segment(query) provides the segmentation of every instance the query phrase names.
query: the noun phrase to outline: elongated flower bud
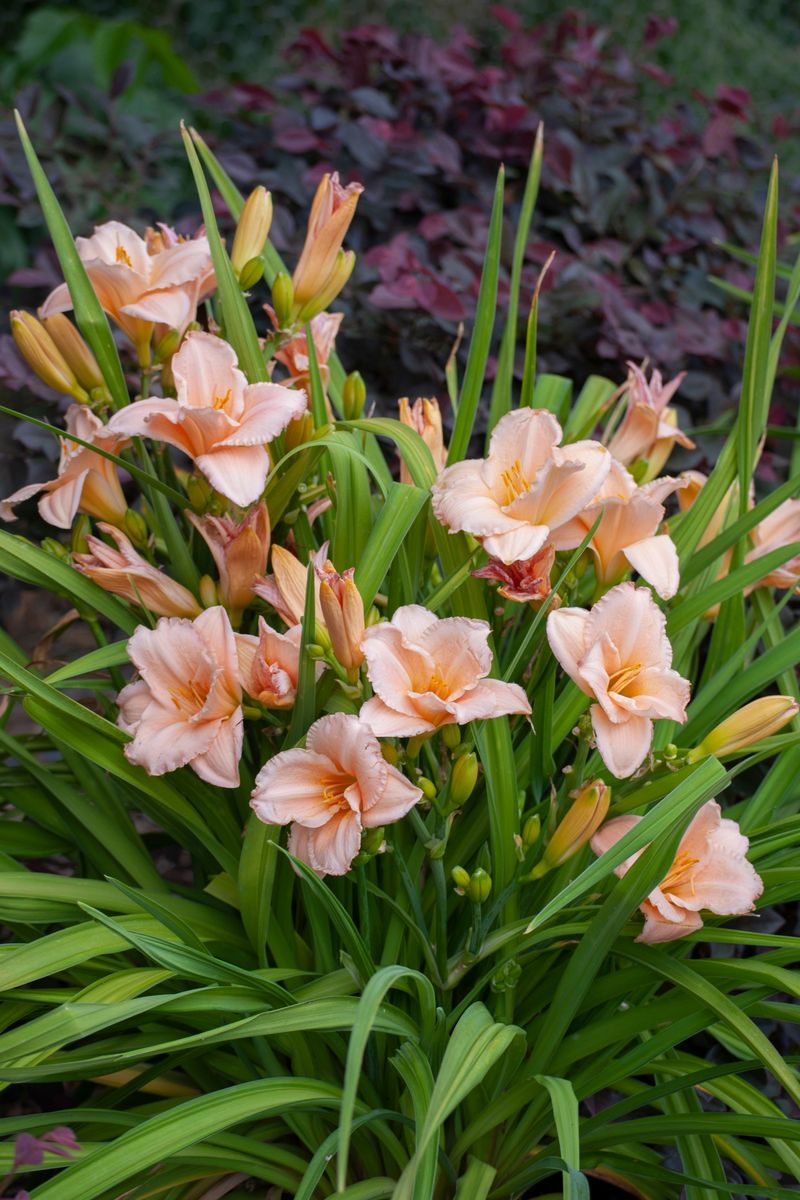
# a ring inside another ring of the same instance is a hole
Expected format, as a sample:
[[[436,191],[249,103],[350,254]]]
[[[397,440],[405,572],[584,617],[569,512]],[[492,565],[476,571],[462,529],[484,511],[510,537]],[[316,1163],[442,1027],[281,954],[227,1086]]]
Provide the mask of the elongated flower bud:
[[[342,390],[342,408],[345,419],[352,420],[360,418],[364,410],[366,399],[366,389],[363,378],[359,371],[353,371],[346,377]]]
[[[471,795],[476,785],[478,777],[478,761],[476,755],[472,752],[458,756],[453,765],[450,784],[450,804],[454,807],[458,807],[464,804]]]
[[[231,253],[231,262],[238,278],[243,286],[253,286],[242,281],[241,276],[244,268],[261,256],[271,227],[273,208],[271,194],[262,186],[258,186],[250,194],[243,208],[236,230]]]
[[[336,573],[331,563],[327,562],[318,571],[320,582],[320,603],[334,654],[343,667],[349,671],[357,670],[364,658],[361,643],[365,628],[363,600],[354,582],[354,568],[350,568],[341,574]]]
[[[272,287],[272,303],[275,314],[276,328],[283,329],[290,325],[294,301],[294,290],[291,277],[286,272],[281,272],[275,277]]]
[[[325,283],[321,286],[320,291],[302,306],[298,308],[297,294],[295,293],[296,320],[302,323],[310,320],[319,313],[327,309],[344,288],[351,275],[355,265],[355,253],[351,251],[344,251],[340,250],[335,260],[333,268]]]
[[[43,319],[42,323],[66,362],[83,388],[89,391],[96,388],[105,388],[105,382],[99,366],[87,343],[72,321],[63,313],[57,313]]]
[[[528,879],[537,879],[567,861],[585,845],[600,826],[605,818],[610,804],[611,790],[600,780],[594,780],[581,788],[575,796],[573,803],[557,827],[548,843],[541,860],[530,873]]]
[[[11,314],[11,331],[18,349],[36,375],[48,386],[62,394],[68,395],[85,404],[89,398],[85,389],[81,387],[75,375],[43,324],[32,314],[15,309]]]
[[[791,697],[783,695],[770,695],[758,699],[742,707],[712,730],[697,747],[688,752],[687,761],[693,762],[710,755],[725,756],[742,750],[777,733],[787,725],[800,710],[796,701]]]

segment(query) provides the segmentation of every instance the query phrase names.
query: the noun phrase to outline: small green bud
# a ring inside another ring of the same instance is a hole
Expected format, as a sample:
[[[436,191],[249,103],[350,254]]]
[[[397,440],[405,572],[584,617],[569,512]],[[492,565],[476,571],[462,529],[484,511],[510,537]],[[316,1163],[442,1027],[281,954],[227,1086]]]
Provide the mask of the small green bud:
[[[442,739],[446,747],[452,751],[459,745],[461,738],[461,734],[459,726],[455,724],[445,725],[442,731]]]
[[[470,874],[461,866],[455,866],[451,872],[451,878],[456,887],[463,890],[467,888],[470,883]]]
[[[400,759],[399,753],[395,746],[394,746],[389,743],[381,743],[381,750],[382,756],[386,762],[393,766],[397,766]]]
[[[666,761],[674,760],[678,754],[678,747],[673,743],[668,743],[662,751],[663,757]]]
[[[385,831],[383,827],[377,827],[366,830],[362,838],[361,845],[361,852],[368,855],[373,856],[379,853],[384,842],[384,837]]]
[[[363,413],[366,401],[366,387],[360,372],[354,370],[345,379],[342,390],[342,409],[345,419],[350,420],[358,419]]]
[[[68,561],[70,552],[65,545],[50,537],[46,537],[42,539],[41,548],[53,557],[61,561]]]
[[[192,509],[197,512],[203,512],[207,510],[213,494],[213,490],[205,478],[199,475],[193,475],[188,477],[185,483],[185,489]]]
[[[286,272],[280,272],[276,277],[272,286],[272,302],[279,328],[284,329],[290,324],[294,305],[294,290],[291,277]]]
[[[466,887],[466,891],[469,898],[473,903],[480,904],[484,903],[488,898],[492,890],[492,880],[490,875],[482,868],[477,868],[472,874]]]
[[[422,790],[423,794],[427,799],[432,801],[436,797],[438,790],[435,784],[429,778],[422,776],[417,779],[417,785]]]
[[[541,820],[538,814],[530,816],[525,822],[522,831],[522,839],[523,845],[526,850],[531,848],[538,841],[541,831]]]
[[[247,291],[254,287],[263,277],[265,265],[261,257],[254,257],[247,262],[242,268],[239,275],[239,284],[242,291]]]
[[[142,546],[146,545],[149,535],[147,524],[142,515],[137,511],[133,509],[128,509],[125,516],[124,524],[124,528],[133,543],[138,546]]]
[[[204,575],[200,578],[199,585],[199,592],[201,601],[205,608],[210,608],[216,606],[219,602],[217,587],[213,579],[208,575]]]
[[[156,363],[162,363],[171,357],[176,351],[180,344],[182,336],[178,330],[173,329],[168,331],[165,335],[156,345],[154,351],[154,358]]]
[[[456,759],[453,765],[450,782],[450,802],[457,807],[464,804],[470,797],[476,785],[478,777],[478,761],[474,752],[462,755]]]
[[[85,514],[79,514],[73,523],[71,535],[71,549],[73,553],[88,553],[89,547],[87,537],[91,532],[91,522],[89,517]]]

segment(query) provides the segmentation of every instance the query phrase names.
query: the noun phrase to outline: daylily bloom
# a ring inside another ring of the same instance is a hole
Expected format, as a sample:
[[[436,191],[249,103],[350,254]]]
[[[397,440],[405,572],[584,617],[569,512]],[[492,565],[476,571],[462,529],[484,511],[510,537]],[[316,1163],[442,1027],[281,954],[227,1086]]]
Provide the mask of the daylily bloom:
[[[654,478],[664,465],[675,442],[687,448],[693,448],[694,444],[677,426],[677,413],[667,406],[687,374],[683,372],[665,384],[659,371],[653,369],[649,382],[641,368],[632,362],[628,362],[629,371],[626,389],[628,394],[628,407],[619,428],[610,440],[608,448],[614,457],[626,466],[640,458],[648,461],[647,478]]]
[[[509,600],[538,605],[546,599],[551,589],[551,573],[555,558],[555,548],[549,543],[529,559],[506,565],[498,559],[493,558],[482,567],[472,572],[473,576],[500,581],[502,586],[498,588],[498,594]],[[555,607],[560,606],[560,598],[556,596],[552,602]]]
[[[338,331],[345,314],[323,312],[316,315],[310,323],[314,348],[323,384],[327,384],[329,374],[328,361],[333,351]],[[288,371],[287,385],[309,390],[309,366],[308,347],[304,329],[275,351],[275,357]],[[276,319],[271,309],[265,306],[273,316],[273,324]]]
[[[674,597],[680,584],[678,554],[669,535],[658,531],[665,516],[663,501],[674,491],[684,486],[681,479],[665,477],[638,487],[630,473],[614,459],[610,472],[599,492],[579,515],[556,531],[553,538],[557,550],[573,549],[580,545],[601,512],[603,517],[588,546],[594,557],[597,582],[602,585],[611,585],[620,580],[632,566],[665,600]]]
[[[139,400],[114,414],[108,427],[127,436],[146,436],[175,446],[193,460],[212,486],[234,503],[244,508],[261,498],[270,465],[266,447],[292,420],[306,411],[306,394],[270,383],[248,384],[230,345],[214,335],[196,332],[189,334],[171,363],[178,399],[158,397]]]
[[[369,679],[376,694],[361,707],[360,718],[380,737],[407,737],[431,733],[444,726],[518,713],[529,715],[532,709],[521,686],[487,678],[492,666],[492,653],[488,645],[489,623],[464,617],[439,619],[419,604],[398,607],[391,620],[367,628],[362,643]]]
[[[308,731],[305,749],[286,750],[269,760],[258,774],[250,805],[260,820],[272,824],[292,824],[288,845],[288,850],[320,875],[344,875],[360,850],[362,831],[397,821],[419,802],[423,792],[383,759],[379,742],[370,729],[355,716],[338,713],[318,719]]]
[[[547,637],[556,659],[581,690],[596,701],[589,710],[600,755],[610,771],[619,779],[632,775],[646,758],[652,743],[654,719],[662,718],[684,723],[691,684],[671,668],[672,649],[665,631],[665,618],[648,589],[634,587],[633,583],[623,583],[613,588],[588,611],[580,608],[562,608],[547,617]]]
[[[398,401],[400,421],[420,435],[430,451],[437,472],[441,472],[446,466],[447,453],[444,442],[442,419],[438,401],[434,398],[418,398],[411,405],[405,396]],[[400,464],[400,482],[410,484],[414,482],[401,455]]]
[[[44,520],[59,528],[69,529],[78,511],[116,525],[123,524],[127,511],[127,503],[123,494],[116,467],[112,462],[71,439],[73,435],[112,453],[118,453],[126,443],[125,437],[104,424],[85,405],[71,405],[66,414],[66,436],[60,439],[61,452],[57,477],[53,480],[24,486],[0,503],[0,518],[6,521],[16,520],[12,507],[41,492],[45,493],[37,505]]]
[[[364,658],[361,642],[365,631],[364,604],[354,580],[355,568],[349,568],[340,574],[336,572],[331,562],[327,560],[316,571],[319,581],[319,600],[334,655],[341,665],[349,671],[357,671]]]
[[[559,423],[549,411],[524,408],[506,414],[494,428],[487,459],[462,461],[443,469],[432,489],[434,514],[452,532],[465,531],[479,538],[488,554],[508,564],[533,557],[551,538],[552,532],[580,513],[599,491],[611,467],[611,454],[596,441],[583,441],[558,448],[562,433]]]
[[[266,707],[278,709],[289,708],[294,704],[299,674],[300,650],[302,634],[302,625],[294,625],[285,635],[272,629],[263,617],[259,617],[258,636],[235,634],[242,686],[251,697]],[[317,664],[317,674],[321,673],[323,664]]]
[[[763,890],[762,880],[746,857],[749,843],[736,822],[721,816],[720,806],[713,800],[703,805],[686,830],[667,875],[639,906],[646,919],[643,931],[635,941],[653,944],[671,941],[703,927],[701,909],[723,916],[742,915],[751,912]],[[643,818],[637,815],[624,815],[611,819],[590,841],[595,854],[602,855]],[[614,869],[618,877],[623,877],[644,850],[640,850]]]
[[[203,612],[194,620],[161,617],[153,630],[140,626],[128,642],[128,655],[141,677],[120,691],[118,725],[134,738],[125,748],[126,757],[151,775],[161,775],[188,765],[205,781],[220,787],[238,786],[243,729],[242,698],[235,638],[226,611],[218,605]]]
[[[104,310],[136,346],[140,359],[145,361],[155,323],[182,332],[195,317],[197,302],[213,290],[214,278],[207,238],[203,235],[182,241],[166,225],[145,240],[123,223],[111,221],[95,228],[92,238],[76,238],[76,246],[93,287]],[[72,309],[72,301],[67,284],[62,284],[51,293],[40,310],[42,317]]]
[[[239,613],[250,604],[254,596],[254,582],[265,572],[270,544],[270,525],[267,507],[262,503],[248,512],[240,523],[228,515],[219,517],[211,515],[200,517],[190,512],[186,514],[208,545],[218,570],[220,596],[225,607],[234,613]]]
[[[320,312],[332,301],[344,285],[354,263],[354,255],[342,253],[342,243],[354,215],[359,196],[364,189],[362,185],[354,182],[344,187],[340,184],[338,173],[323,175],[317,188],[310,212],[305,244],[292,276],[295,315],[298,320],[315,314],[307,310],[314,306],[314,312]]]
[[[73,564],[83,574],[105,589],[160,616],[195,617],[201,612],[200,605],[190,591],[144,559],[136,550],[126,535],[109,524],[101,523],[97,527],[115,541],[116,549],[95,535],[87,536],[88,552],[73,554]]]
[[[788,499],[769,514],[750,532],[754,548],[746,554],[745,561],[749,563],[770,552],[800,541],[800,499]],[[800,578],[800,553],[766,575],[753,587],[775,587],[783,589],[796,587]]]
[[[302,622],[304,616],[307,569],[291,552],[276,544],[272,549],[271,559],[273,575],[254,581],[253,588],[255,594],[271,605],[289,627]],[[314,557],[315,570],[314,579],[317,624],[324,624],[319,598],[320,580],[316,567],[323,565],[327,551],[327,543]]]

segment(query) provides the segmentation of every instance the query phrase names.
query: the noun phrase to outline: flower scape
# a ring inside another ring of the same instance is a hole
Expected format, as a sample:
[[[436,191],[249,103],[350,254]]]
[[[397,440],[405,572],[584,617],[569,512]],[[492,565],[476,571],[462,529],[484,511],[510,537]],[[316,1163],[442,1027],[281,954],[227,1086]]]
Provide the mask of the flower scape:
[[[329,172],[317,178],[303,251],[291,274],[269,240],[273,200],[261,186],[244,201],[200,135],[182,131],[206,226],[185,239],[164,224],[140,233],[112,219],[73,242],[23,127],[20,135],[65,277],[36,313],[14,312],[11,329],[21,355],[55,395],[48,429],[61,447],[55,478],[25,485],[0,503],[0,567],[8,576],[68,601],[72,611],[33,657],[2,633],[4,797],[0,913],[9,930],[0,962],[6,1016],[0,1038],[3,1086],[65,1085],[67,1101],[25,1118],[25,1137],[66,1128],[71,1146],[13,1160],[33,1199],[386,1196],[399,1200],[588,1196],[590,1184],[641,1197],[790,1194],[799,1177],[790,1113],[800,1102],[795,1066],[768,1037],[797,994],[798,939],[782,928],[781,907],[798,898],[798,632],[787,619],[800,579],[799,479],[767,489],[758,472],[785,320],[772,332],[777,174],[771,179],[748,338],[740,414],[708,475],[699,472],[676,378],[665,381],[655,365],[620,362],[616,379],[561,380],[536,373],[536,302],[524,330],[494,328],[505,186],[500,173],[464,378],[442,345],[442,376],[383,416],[368,401],[369,362],[348,371],[335,351],[343,314],[332,310],[354,267],[347,237],[363,187]],[[21,518],[53,527],[39,543],[15,531]],[[494,337],[501,360],[488,405],[487,364]],[[60,650],[67,626],[86,634],[78,652]],[[234,223],[219,233],[220,197]]]

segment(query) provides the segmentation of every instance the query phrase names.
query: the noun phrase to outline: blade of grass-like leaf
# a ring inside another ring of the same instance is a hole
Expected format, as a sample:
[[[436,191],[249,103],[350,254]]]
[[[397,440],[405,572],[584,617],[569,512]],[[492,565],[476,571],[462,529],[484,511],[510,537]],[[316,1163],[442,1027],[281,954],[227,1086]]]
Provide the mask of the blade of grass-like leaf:
[[[43,213],[72,300],[77,325],[93,352],[112,397],[114,407],[121,408],[129,403],[129,395],[116,346],[105,314],[95,293],[79,255],[71,232],[51,186],[40,164],[19,113],[15,109],[15,118],[19,135]]]
[[[455,1200],[485,1200],[488,1196],[497,1173],[496,1168],[473,1157],[468,1163],[467,1170],[459,1179]]]
[[[520,284],[523,264],[533,214],[538,193],[541,172],[543,145],[543,126],[540,121],[537,129],[526,180],[514,245],[506,321],[502,337],[490,406],[487,433],[487,443],[496,422],[511,409],[512,399],[513,373],[517,335],[517,324]],[[530,319],[527,327],[530,334]]]
[[[428,491],[410,485],[392,484],[356,566],[355,580],[367,610],[371,604],[414,522],[429,499]]]
[[[561,1156],[567,1166],[563,1173],[563,1200],[589,1200],[589,1189],[587,1179],[580,1171],[580,1128],[578,1103],[569,1080],[538,1074],[535,1079],[547,1090],[551,1100]]]
[[[545,262],[538,276],[531,301],[526,330],[525,356],[520,397],[520,407],[539,407],[536,393],[537,383],[536,373],[537,363],[538,311],[541,288],[546,274],[555,257],[554,250]],[[558,398],[559,410],[552,408],[550,403],[544,402],[541,407],[550,408],[562,422],[571,393],[571,384],[567,393],[560,389]],[[552,391],[547,397],[552,402],[556,402],[556,396]],[[548,378],[560,378],[553,376]]]
[[[458,407],[458,412],[451,437],[447,462],[451,464],[464,458],[467,451],[484,381],[495,318],[502,233],[504,186],[504,169],[501,165],[497,178],[480,288],[473,330]]]
[[[265,361],[259,346],[257,333],[248,307],[219,234],[212,200],[201,162],[189,131],[182,125],[182,136],[201,206],[205,228],[215,272],[226,337],[236,353],[240,367],[250,383],[264,382],[269,379]]]
[[[337,428],[352,430],[361,430],[393,441],[401,454],[415,485],[427,491],[437,476],[431,452],[419,434],[399,421],[392,418],[371,417],[348,421],[337,422]]]
[[[619,390],[615,384],[604,377],[592,375],[587,379],[575,403],[570,410],[564,425],[564,436],[567,441],[576,441],[589,437],[614,396]]]
[[[309,653],[309,646],[313,642],[316,623],[315,592],[315,567],[311,561],[307,568],[305,600],[300,649],[297,690],[291,721],[285,742],[285,748],[294,747],[304,737],[314,718],[316,710],[316,680],[315,663]]]
[[[764,555],[732,571],[724,578],[714,582],[697,594],[682,599],[679,605],[672,610],[667,621],[667,630],[671,637],[689,626],[711,608],[732,596],[742,593],[747,586],[754,583],[796,555],[800,554],[800,542],[794,542]]]

